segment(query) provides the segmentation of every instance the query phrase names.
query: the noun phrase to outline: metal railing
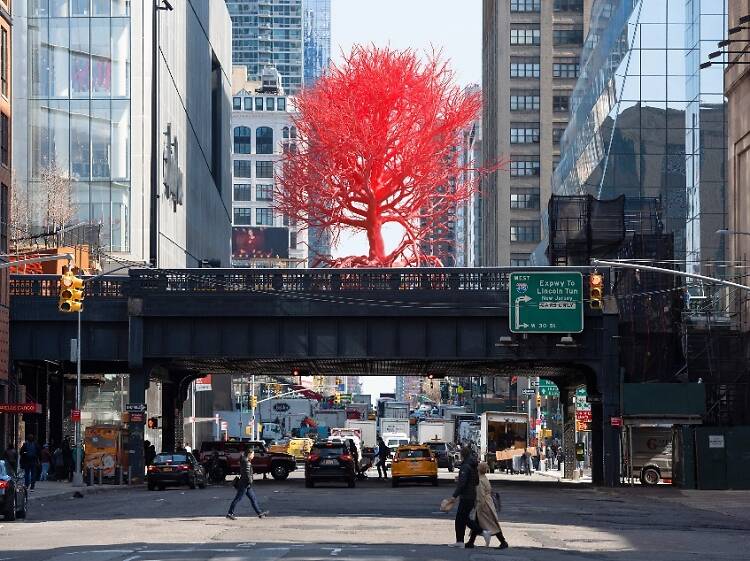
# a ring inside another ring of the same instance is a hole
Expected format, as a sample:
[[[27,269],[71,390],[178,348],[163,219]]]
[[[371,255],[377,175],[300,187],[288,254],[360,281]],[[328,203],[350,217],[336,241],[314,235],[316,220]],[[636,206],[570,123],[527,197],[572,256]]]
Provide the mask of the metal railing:
[[[515,268],[404,268],[395,269],[131,269],[128,276],[104,276],[86,283],[86,296],[119,298],[131,295],[190,292],[228,292],[233,293],[278,292],[306,293],[421,292],[451,293],[460,292],[480,292],[508,294],[510,273],[521,271]],[[59,275],[11,275],[10,291],[12,296],[57,296],[59,291]],[[583,267],[572,269],[584,273],[584,290],[587,283],[585,276],[591,269]],[[561,268],[541,267],[532,270],[561,272]]]

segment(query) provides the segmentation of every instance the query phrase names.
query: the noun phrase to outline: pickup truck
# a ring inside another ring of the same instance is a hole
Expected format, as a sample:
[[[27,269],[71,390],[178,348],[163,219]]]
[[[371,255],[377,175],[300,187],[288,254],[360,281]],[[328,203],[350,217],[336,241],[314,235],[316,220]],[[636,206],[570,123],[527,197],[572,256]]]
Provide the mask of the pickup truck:
[[[208,441],[202,443],[199,454],[199,460],[202,465],[209,466],[216,452],[219,468],[224,476],[238,474],[240,466],[240,457],[243,450],[250,446],[256,451],[252,463],[253,471],[257,474],[271,474],[275,480],[285,480],[292,471],[296,470],[296,461],[293,455],[282,453],[270,452],[264,441],[245,439],[226,441]]]

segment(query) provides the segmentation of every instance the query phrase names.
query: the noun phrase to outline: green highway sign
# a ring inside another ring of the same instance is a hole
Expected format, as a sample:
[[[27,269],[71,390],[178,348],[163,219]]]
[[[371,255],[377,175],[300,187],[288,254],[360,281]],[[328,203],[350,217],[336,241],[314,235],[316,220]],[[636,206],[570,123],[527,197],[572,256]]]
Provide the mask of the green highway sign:
[[[539,382],[539,388],[538,386],[540,396],[545,397],[560,397],[560,392],[558,387],[553,381],[545,379],[540,379]]]
[[[510,307],[509,320],[511,333],[579,333],[583,331],[583,281],[582,274],[578,272],[519,272],[510,274],[509,303]]]

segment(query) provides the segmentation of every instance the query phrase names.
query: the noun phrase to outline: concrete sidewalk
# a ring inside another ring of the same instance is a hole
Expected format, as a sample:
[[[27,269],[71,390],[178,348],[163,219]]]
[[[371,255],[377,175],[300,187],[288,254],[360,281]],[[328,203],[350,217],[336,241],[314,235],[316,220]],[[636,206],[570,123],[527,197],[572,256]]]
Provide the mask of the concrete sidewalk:
[[[59,497],[68,497],[72,498],[75,492],[78,491],[84,495],[110,491],[128,489],[128,485],[113,485],[109,484],[78,487],[73,487],[72,483],[65,481],[37,481],[34,489],[29,491],[29,500],[36,501],[42,499],[49,499]],[[130,489],[140,486],[134,486]]]

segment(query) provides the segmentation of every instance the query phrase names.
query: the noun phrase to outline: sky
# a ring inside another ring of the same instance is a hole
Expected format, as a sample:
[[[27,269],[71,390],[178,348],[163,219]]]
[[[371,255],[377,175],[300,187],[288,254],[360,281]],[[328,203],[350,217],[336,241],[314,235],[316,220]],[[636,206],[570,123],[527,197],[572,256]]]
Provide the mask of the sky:
[[[341,62],[341,54],[350,52],[354,44],[372,44],[400,49],[411,48],[424,53],[442,49],[443,57],[450,61],[459,85],[477,84],[481,82],[482,10],[481,0],[332,0],[331,9],[332,56],[334,63]],[[363,235],[351,236],[342,236],[340,247],[333,252],[335,256],[367,253],[367,243]],[[394,392],[395,377],[364,377],[364,391],[376,396],[381,392]],[[386,231],[384,235],[387,245],[394,246],[400,238],[398,230]]]

